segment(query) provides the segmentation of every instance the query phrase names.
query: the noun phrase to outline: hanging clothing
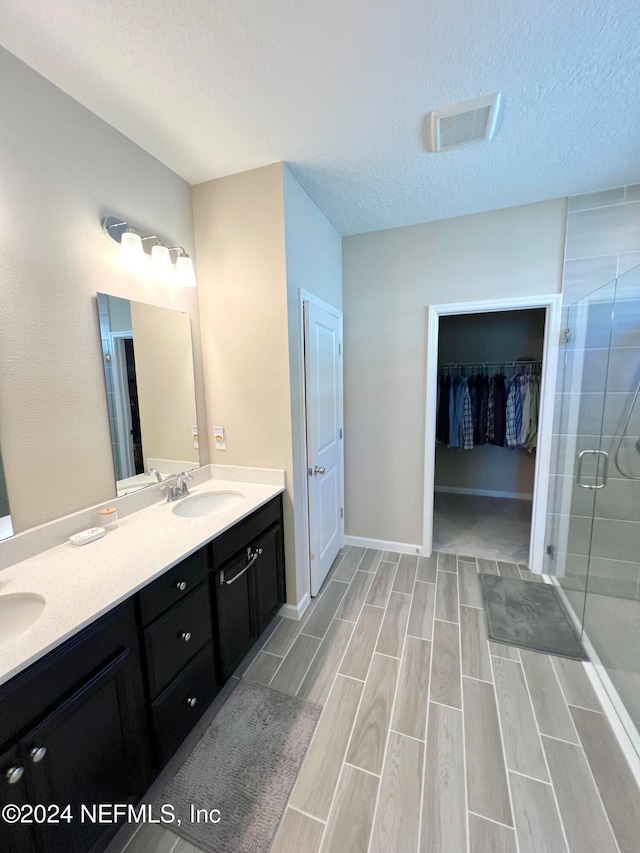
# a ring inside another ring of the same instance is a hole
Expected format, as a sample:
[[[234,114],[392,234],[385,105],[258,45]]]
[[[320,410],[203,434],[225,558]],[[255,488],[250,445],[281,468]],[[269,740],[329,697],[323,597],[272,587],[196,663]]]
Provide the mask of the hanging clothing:
[[[530,377],[524,375],[521,380],[522,400],[522,427],[520,433],[519,444],[525,447],[530,429],[530,410],[531,394]]]
[[[464,438],[462,434],[462,426],[464,411],[464,389],[463,387],[466,383],[462,377],[454,377],[451,383],[449,413],[450,411],[450,424],[449,447],[463,449],[464,445]]]
[[[450,376],[439,374],[436,402],[436,440],[451,449],[469,450],[478,445],[489,443],[497,446],[524,447],[531,452],[535,449],[537,441],[537,424],[539,405],[539,376],[535,374],[516,374],[509,378],[500,373],[490,376],[480,373],[467,377],[463,375]]]
[[[522,429],[522,403],[521,380],[523,377],[516,375],[511,379],[506,406],[506,443],[508,447],[516,447],[520,445],[520,437]]]
[[[436,435],[438,441],[444,444],[449,444],[449,400],[451,381],[451,377],[447,376],[439,380]]]
[[[506,403],[507,397],[505,383],[506,376],[499,374],[494,377],[494,398],[493,402],[494,418],[494,436],[491,443],[500,446],[504,446],[506,434]]]
[[[474,444],[482,445],[486,443],[489,386],[489,380],[485,375],[479,374],[475,378],[476,394],[476,415],[474,419]]]
[[[462,448],[465,450],[472,450],[474,445],[473,440],[474,429],[472,405],[468,382],[464,382],[462,390],[463,398],[462,438]]]
[[[530,396],[529,423],[529,430],[525,446],[530,453],[536,449],[537,445],[538,419],[539,411],[540,389],[540,381],[538,375],[530,378]]]

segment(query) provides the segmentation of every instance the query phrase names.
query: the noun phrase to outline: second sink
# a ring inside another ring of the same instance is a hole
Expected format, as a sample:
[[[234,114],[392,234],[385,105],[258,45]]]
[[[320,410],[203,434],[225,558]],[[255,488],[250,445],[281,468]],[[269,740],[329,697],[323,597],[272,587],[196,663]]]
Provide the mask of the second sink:
[[[173,506],[172,510],[174,514],[183,517],[201,517],[218,513],[231,509],[239,505],[245,497],[242,493],[234,491],[216,491],[192,496],[182,499]]]
[[[0,594],[0,645],[18,638],[36,621],[41,614],[45,606],[45,599],[41,596],[31,593]]]

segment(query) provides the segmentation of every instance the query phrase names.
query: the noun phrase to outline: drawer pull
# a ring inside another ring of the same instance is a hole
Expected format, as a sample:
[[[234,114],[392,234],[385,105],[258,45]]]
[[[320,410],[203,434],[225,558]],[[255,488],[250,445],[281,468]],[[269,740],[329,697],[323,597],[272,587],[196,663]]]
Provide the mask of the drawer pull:
[[[186,703],[192,708],[196,706],[197,702],[197,698],[195,697],[189,697],[186,699]]]
[[[20,781],[24,774],[24,768],[15,766],[9,769],[6,774],[6,778],[9,785],[15,784]]]
[[[30,756],[33,763],[38,763],[43,760],[47,753],[47,747],[33,747],[30,751]]]
[[[192,636],[191,632],[187,631],[184,632],[183,632],[179,635],[179,639],[185,642],[189,642],[191,640]]]
[[[187,582],[183,580],[181,581],[177,581],[175,584],[175,588],[179,590],[179,591],[183,591],[186,590],[187,586]]]
[[[244,568],[230,580],[225,580],[224,574],[224,570],[219,573],[219,581],[221,585],[230,585],[233,583],[248,571],[248,570],[263,552],[263,548],[259,548],[253,553],[250,546],[247,549],[247,558],[248,562]]]

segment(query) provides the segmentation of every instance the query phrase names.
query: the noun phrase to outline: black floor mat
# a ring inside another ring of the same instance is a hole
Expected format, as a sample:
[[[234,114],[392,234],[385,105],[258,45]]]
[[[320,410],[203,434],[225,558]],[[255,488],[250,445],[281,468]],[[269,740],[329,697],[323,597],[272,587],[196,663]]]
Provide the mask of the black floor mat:
[[[581,642],[575,631],[557,590],[553,585],[524,581],[487,574],[480,574],[485,610],[487,617],[489,638],[500,643],[522,647],[546,653],[582,660],[588,659]]]

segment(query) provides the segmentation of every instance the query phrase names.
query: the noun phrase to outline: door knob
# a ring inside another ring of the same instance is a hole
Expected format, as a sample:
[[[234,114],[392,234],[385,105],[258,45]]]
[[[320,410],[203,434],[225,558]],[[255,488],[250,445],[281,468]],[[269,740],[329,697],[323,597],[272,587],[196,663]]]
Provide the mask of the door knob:
[[[315,475],[323,475],[325,472],[325,467],[319,466],[315,466],[314,471]]]

